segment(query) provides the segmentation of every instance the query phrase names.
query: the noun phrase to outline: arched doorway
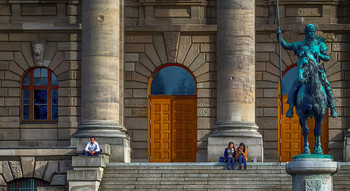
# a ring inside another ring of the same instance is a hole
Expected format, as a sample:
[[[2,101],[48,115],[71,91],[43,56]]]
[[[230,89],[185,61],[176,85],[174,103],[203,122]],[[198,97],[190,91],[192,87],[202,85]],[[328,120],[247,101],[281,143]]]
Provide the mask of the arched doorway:
[[[286,112],[288,111],[289,105],[287,102],[289,92],[294,82],[298,75],[298,69],[295,64],[293,65],[284,72],[283,77],[282,83],[283,105],[283,117],[281,114],[280,100],[281,96],[279,94],[279,106],[278,113],[279,125],[278,123],[279,132],[278,136],[279,140],[278,148],[279,152],[279,162],[285,162],[292,161],[293,156],[301,154],[302,150],[303,142],[301,128],[299,124],[299,119],[297,115],[294,106],[294,114],[292,118],[286,117]],[[323,123],[321,138],[322,149],[325,154],[328,153],[328,109]],[[309,146],[312,154],[314,149],[313,146],[315,142],[314,135],[314,128],[315,124],[314,119],[310,118],[308,122],[309,132]]]
[[[197,109],[196,102],[197,98],[196,93],[196,82],[194,77],[188,69],[176,64],[171,64],[159,67],[150,80],[149,87],[149,102],[148,106],[149,120],[149,139],[148,144],[149,162],[195,162],[196,158],[197,144]]]

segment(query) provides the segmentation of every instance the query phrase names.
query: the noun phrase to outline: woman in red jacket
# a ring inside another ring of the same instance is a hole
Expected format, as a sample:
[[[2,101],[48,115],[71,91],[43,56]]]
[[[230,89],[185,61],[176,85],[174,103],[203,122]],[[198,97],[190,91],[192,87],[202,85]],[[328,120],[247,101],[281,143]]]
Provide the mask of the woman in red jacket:
[[[244,170],[246,170],[246,161],[248,160],[247,157],[247,148],[246,148],[244,143],[240,143],[240,144],[236,151],[236,157],[239,162],[239,170],[241,170],[241,165],[243,161],[244,164]]]

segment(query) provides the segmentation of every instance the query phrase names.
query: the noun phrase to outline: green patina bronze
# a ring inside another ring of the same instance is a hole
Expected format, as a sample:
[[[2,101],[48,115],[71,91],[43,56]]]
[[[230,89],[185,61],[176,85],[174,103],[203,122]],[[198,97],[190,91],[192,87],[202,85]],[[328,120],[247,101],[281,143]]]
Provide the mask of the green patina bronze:
[[[299,122],[302,128],[302,132],[304,140],[303,150],[302,154],[311,154],[309,147],[308,137],[309,131],[308,122],[308,118],[311,117],[315,119],[315,128],[314,132],[315,140],[314,150],[313,154],[319,154],[323,155],[320,138],[322,130],[322,123],[326,113],[327,107],[331,107],[331,117],[337,117],[338,115],[334,105],[334,97],[326,74],[325,67],[320,62],[321,60],[325,61],[329,61],[329,57],[325,43],[325,39],[316,36],[316,27],[312,24],[308,24],[305,29],[305,40],[291,43],[287,43],[281,36],[281,31],[277,28],[277,36],[279,41],[284,49],[293,50],[298,57],[297,65],[298,67],[298,76],[293,85],[289,93],[288,99],[289,109],[286,115],[288,117],[293,117],[293,108],[295,105],[297,114],[299,118]]]
[[[293,160],[298,159],[310,158],[321,159],[333,159],[333,156],[329,155],[319,154],[303,154],[299,155],[293,156]]]

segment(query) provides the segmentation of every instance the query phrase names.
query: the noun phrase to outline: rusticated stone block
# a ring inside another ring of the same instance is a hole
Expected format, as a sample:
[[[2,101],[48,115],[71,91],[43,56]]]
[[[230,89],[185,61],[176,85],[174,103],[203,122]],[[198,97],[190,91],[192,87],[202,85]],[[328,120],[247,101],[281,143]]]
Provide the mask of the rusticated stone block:
[[[34,170],[35,158],[33,157],[21,157],[21,161],[23,173],[23,177],[28,178],[30,178],[34,176]]]
[[[59,173],[67,173],[67,170],[70,170],[72,167],[72,162],[69,160],[65,160],[63,161],[59,161]]]
[[[198,55],[200,51],[199,44],[192,44],[188,53],[187,54],[187,55],[183,63],[184,65],[188,67],[189,66],[190,66],[193,61]]]
[[[161,62],[155,49],[153,45],[154,44],[149,44],[145,45],[145,52],[146,54],[157,68],[159,66],[161,65]]]
[[[4,178],[7,181],[5,182],[10,182],[14,179],[9,165],[7,161],[3,161],[2,164],[2,174]]]
[[[0,175],[0,186],[7,186],[7,184],[3,177],[3,176]]]
[[[0,52],[0,59],[3,60],[13,60],[13,52]]]
[[[13,176],[15,179],[19,179],[23,177],[21,166],[21,163],[18,161],[9,161],[9,163]]]
[[[163,36],[157,35],[158,36],[154,36],[153,39],[154,46],[157,52],[162,63],[163,64],[167,63],[168,62],[167,57],[166,49]]]
[[[178,52],[177,61],[179,63],[183,63],[184,60],[191,45],[191,36],[181,36],[180,39]]]
[[[46,168],[44,173],[43,180],[48,181],[50,181],[56,172],[57,174],[58,172],[58,161],[49,161]]]
[[[174,63],[176,62],[176,58],[178,47],[180,37],[180,33],[178,32],[164,32],[164,36],[165,40],[167,55],[168,59],[168,63]]]
[[[46,166],[48,162],[46,161],[36,161],[35,166],[34,177],[40,179],[42,179]]]
[[[58,174],[54,175],[50,183],[51,186],[62,186],[66,185],[66,175],[61,174]]]

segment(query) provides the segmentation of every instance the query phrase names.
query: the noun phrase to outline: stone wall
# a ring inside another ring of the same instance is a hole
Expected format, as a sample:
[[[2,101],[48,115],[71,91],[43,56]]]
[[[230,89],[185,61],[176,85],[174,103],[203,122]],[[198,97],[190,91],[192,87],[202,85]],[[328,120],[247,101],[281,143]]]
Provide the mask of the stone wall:
[[[346,136],[350,120],[349,115],[350,104],[349,99],[349,94],[348,75],[350,57],[348,55],[350,38],[349,31],[349,26],[335,23],[344,23],[349,20],[349,15],[343,10],[349,10],[349,4],[337,1],[310,2],[305,5],[305,2],[297,1],[290,4],[285,1],[280,1],[280,8],[281,26],[283,33],[283,38],[288,42],[300,41],[304,39],[304,29],[307,23],[314,23],[318,28],[317,35],[326,39],[326,43],[331,60],[325,63],[327,74],[335,96],[335,104],[340,116],[337,118],[329,118],[329,136],[328,153],[334,156],[335,160],[343,160],[344,137]],[[264,153],[265,161],[278,161],[278,96],[279,72],[278,49],[275,31],[277,27],[275,20],[275,8],[274,1],[256,1],[256,26],[257,30],[256,39],[256,120],[264,139]],[[282,50],[282,66],[283,70],[296,63],[297,58],[292,51],[288,51]]]
[[[131,138],[131,146],[133,150],[132,158],[136,160],[140,159],[147,160],[148,156],[148,87],[150,78],[157,68],[166,64],[171,64],[175,63],[180,64],[188,68],[192,72],[196,79],[197,84],[197,98],[198,133],[197,137],[198,143],[197,161],[206,161],[206,156],[207,138],[216,121],[216,73],[215,50],[216,52],[215,35],[210,34],[200,35],[185,34],[178,32],[163,32],[165,33],[144,35],[136,34],[126,34],[125,75],[125,126],[128,130],[127,133]]]
[[[0,147],[25,147],[70,146],[70,136],[75,132],[80,116],[80,26],[80,5],[78,0],[61,0],[39,3],[24,1],[13,1],[1,0],[0,3],[0,117]],[[59,84],[58,94],[59,98],[58,118],[58,122],[54,123],[24,123],[21,119],[21,81],[25,73],[34,66],[33,54],[31,44],[35,40],[46,40],[46,45],[43,66],[50,68],[58,78]]]
[[[188,68],[193,74],[197,83],[197,126],[198,130],[197,137],[197,161],[207,161],[207,138],[215,124],[216,120],[216,44],[215,25],[210,25],[216,22],[215,14],[216,12],[215,1],[184,1],[180,2],[166,1],[159,2],[147,1],[141,2],[137,1],[125,0],[125,77],[124,75],[125,84],[124,94],[125,98],[125,125],[127,132],[131,139],[132,157],[132,161],[148,161],[148,87],[150,78],[157,68],[167,64],[180,64]]]

